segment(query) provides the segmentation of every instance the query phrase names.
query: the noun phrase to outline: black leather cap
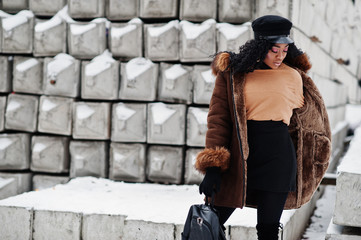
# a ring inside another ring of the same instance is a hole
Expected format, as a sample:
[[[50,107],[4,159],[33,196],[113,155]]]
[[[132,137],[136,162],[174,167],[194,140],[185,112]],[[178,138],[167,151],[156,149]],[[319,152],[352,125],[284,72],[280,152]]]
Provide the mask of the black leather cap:
[[[293,43],[293,39],[289,38],[290,30],[292,27],[292,22],[285,18],[279,16],[273,15],[266,15],[256,19],[252,23],[252,27],[254,34],[255,39],[266,39],[273,43]]]

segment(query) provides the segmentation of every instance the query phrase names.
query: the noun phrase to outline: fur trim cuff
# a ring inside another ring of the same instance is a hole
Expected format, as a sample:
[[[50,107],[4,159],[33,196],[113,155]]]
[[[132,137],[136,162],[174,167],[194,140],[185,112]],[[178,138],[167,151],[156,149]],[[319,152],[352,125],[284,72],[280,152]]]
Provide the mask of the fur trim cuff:
[[[198,154],[196,158],[195,168],[200,172],[204,174],[206,173],[206,169],[209,167],[220,167],[222,172],[228,169],[230,161],[230,154],[228,150],[226,148],[222,147],[217,147],[216,149],[208,148],[205,149]]]
[[[226,52],[221,52],[217,54],[211,64],[212,73],[216,76],[218,72],[222,72],[225,71],[230,63],[230,54]]]

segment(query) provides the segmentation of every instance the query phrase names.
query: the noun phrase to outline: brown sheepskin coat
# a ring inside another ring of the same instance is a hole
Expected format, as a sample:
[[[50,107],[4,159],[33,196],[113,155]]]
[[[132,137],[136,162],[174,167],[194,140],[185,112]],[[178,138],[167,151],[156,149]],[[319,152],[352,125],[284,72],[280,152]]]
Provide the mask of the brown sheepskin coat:
[[[208,129],[206,136],[206,147],[197,156],[195,167],[204,174],[207,167],[216,166],[220,167],[222,171],[221,187],[215,198],[215,205],[239,208],[246,206],[256,207],[254,196],[246,195],[247,183],[247,161],[249,150],[247,136],[247,124],[245,102],[243,91],[245,80],[245,75],[240,73],[234,75],[230,78],[231,73],[227,67],[229,63],[229,53],[223,52],[216,55],[211,66],[213,74],[217,76],[214,91],[211,99],[207,121]],[[289,131],[296,149],[297,161],[297,183],[295,192],[290,192],[284,209],[299,208],[310,200],[320,183],[327,169],[331,153],[331,131],[325,106],[322,98],[317,88],[311,79],[306,73],[311,66],[306,55],[302,53],[292,64],[288,64],[299,72],[303,80],[304,106],[294,110],[289,127]]]

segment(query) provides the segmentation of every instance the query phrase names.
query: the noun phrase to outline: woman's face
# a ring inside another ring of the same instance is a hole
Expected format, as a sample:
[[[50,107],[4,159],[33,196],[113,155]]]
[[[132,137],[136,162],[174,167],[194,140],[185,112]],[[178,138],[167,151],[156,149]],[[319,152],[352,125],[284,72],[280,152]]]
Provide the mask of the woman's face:
[[[280,66],[287,54],[288,48],[289,45],[287,44],[275,43],[272,47],[268,52],[264,60],[264,63],[273,69],[277,69]]]

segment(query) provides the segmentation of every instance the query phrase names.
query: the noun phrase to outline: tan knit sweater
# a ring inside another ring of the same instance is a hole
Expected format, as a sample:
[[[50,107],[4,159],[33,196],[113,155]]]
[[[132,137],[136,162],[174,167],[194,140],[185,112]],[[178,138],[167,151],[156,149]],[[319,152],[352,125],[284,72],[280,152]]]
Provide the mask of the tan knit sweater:
[[[303,89],[301,76],[298,72],[285,64],[281,64],[278,69],[268,69],[256,70],[253,72],[246,75],[246,80],[244,93],[245,97],[247,120],[265,120],[282,121],[288,125],[289,125],[293,110],[293,109],[303,107]]]

